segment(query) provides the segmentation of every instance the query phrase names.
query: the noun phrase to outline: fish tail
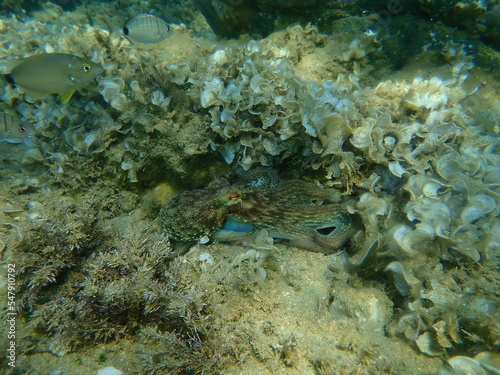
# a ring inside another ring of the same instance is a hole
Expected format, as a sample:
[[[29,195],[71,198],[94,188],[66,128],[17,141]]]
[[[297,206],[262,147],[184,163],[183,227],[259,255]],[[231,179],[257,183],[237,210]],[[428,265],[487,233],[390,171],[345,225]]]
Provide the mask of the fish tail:
[[[16,84],[14,80],[14,79],[11,74],[7,73],[9,74],[4,74],[2,75],[6,82],[10,84],[14,85]]]

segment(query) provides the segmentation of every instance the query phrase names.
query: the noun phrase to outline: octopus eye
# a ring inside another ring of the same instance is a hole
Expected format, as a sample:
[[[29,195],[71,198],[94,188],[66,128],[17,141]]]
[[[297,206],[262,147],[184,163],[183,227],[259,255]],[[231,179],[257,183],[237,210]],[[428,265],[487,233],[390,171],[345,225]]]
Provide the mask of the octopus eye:
[[[229,200],[234,202],[235,201],[236,201],[240,198],[240,194],[237,192],[230,192],[228,196]]]

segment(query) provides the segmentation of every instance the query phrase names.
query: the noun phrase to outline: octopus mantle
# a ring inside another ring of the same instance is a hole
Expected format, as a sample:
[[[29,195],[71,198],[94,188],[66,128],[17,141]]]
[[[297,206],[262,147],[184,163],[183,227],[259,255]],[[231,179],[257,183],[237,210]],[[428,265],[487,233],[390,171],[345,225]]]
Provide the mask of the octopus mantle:
[[[332,189],[324,189],[300,180],[284,181],[271,186],[262,187],[231,185],[223,178],[212,181],[206,188],[184,192],[171,199],[161,210],[159,217],[161,228],[173,240],[187,242],[210,238],[219,241],[232,241],[250,237],[265,228],[271,237],[289,240],[292,245],[314,251],[330,253],[344,245],[357,230],[356,220],[338,202],[338,193]]]

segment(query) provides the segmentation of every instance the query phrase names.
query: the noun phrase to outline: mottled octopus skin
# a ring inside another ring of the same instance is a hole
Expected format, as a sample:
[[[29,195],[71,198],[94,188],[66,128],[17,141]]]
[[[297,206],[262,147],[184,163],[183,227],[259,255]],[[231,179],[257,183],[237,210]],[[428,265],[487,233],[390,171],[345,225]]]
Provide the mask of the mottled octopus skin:
[[[290,240],[291,244],[309,250],[330,253],[342,246],[356,231],[355,220],[340,205],[331,202],[337,198],[337,194],[303,181],[285,181],[269,187],[230,186],[223,178],[211,183],[207,188],[183,193],[175,197],[162,208],[159,218],[161,227],[172,239],[180,241],[196,241],[205,236],[213,237],[220,241],[249,237],[260,229],[266,229],[271,237]],[[229,233],[221,229],[224,219],[229,216],[252,225],[255,229],[249,233]]]
[[[214,232],[221,227],[228,210],[230,206],[239,202],[239,189],[232,188],[225,179],[218,179],[213,181],[206,188],[184,192],[174,197],[166,204],[162,208],[159,215],[159,219],[161,228],[171,238],[178,241],[196,241],[205,236],[209,236]],[[238,199],[234,201],[234,196]]]
[[[242,192],[241,202],[228,208],[228,214],[253,225],[259,229],[267,229],[271,237],[290,240],[293,245],[313,251],[330,252],[339,248],[356,232],[355,220],[338,204],[324,202],[333,198],[330,191],[299,180],[282,182],[276,186],[267,190],[250,190]]]

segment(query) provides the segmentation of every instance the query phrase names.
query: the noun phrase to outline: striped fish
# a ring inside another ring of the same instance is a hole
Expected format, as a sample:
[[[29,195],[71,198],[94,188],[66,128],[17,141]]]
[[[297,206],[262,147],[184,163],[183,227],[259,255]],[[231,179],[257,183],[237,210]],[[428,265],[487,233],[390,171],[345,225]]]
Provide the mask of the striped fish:
[[[128,21],[123,29],[124,35],[133,43],[155,44],[161,41],[173,34],[171,27],[162,19],[150,14],[139,14]]]
[[[33,126],[22,121],[20,119],[5,112],[0,112],[0,142],[5,142],[14,144],[18,144],[23,143],[26,138],[32,136],[34,132],[34,128]]]

